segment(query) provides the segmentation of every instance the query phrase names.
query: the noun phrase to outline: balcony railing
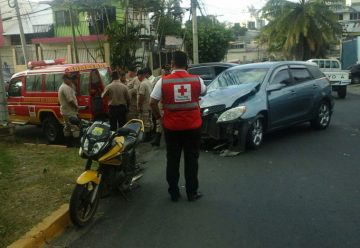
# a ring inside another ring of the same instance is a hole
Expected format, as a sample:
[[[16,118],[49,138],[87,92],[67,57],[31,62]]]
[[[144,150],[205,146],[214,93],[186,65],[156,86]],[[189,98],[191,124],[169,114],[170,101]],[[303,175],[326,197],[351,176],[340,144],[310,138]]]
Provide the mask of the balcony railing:
[[[96,22],[97,26],[95,26],[95,23],[93,23],[85,21],[81,21],[76,25],[75,26],[75,34],[78,36],[83,36],[100,34],[104,34],[107,27],[107,22],[105,22],[101,20]],[[55,37],[71,36],[72,34],[71,26],[69,25],[60,25],[54,24],[55,30]]]

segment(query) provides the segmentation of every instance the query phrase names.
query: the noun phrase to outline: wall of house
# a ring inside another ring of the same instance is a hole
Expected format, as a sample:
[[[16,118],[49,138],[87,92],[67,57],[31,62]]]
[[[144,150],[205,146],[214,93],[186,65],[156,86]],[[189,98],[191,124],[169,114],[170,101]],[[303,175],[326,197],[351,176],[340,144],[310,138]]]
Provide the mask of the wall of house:
[[[85,36],[90,34],[88,26],[88,24],[85,19],[85,14],[86,13],[82,12],[78,14],[79,23],[78,25],[74,25],[75,33],[76,36],[81,36],[79,35]],[[72,36],[72,30],[71,26],[63,26],[57,25],[55,22],[54,26],[55,32],[55,37],[61,37],[68,36]],[[54,19],[55,21],[55,17],[54,15]]]
[[[105,48],[103,47],[99,48],[99,44],[96,42],[89,42],[85,44],[83,43],[77,43],[79,60],[80,63],[87,62],[110,62],[104,59],[100,50],[101,49],[103,50],[105,57],[110,55],[105,53]],[[65,58],[67,62],[71,63],[71,44],[66,44],[56,43],[54,44],[41,44],[38,50],[38,53],[41,54],[42,59]],[[104,43],[105,47],[108,43]]]

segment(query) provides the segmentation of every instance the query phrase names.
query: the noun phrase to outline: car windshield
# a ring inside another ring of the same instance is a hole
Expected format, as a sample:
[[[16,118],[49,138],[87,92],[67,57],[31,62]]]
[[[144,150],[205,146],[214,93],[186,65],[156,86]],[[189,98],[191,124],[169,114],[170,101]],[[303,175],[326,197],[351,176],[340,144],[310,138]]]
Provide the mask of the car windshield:
[[[267,68],[245,68],[243,69],[238,69],[227,71],[226,71],[221,74],[208,86],[208,90],[214,90],[220,88],[250,83],[262,83],[269,69]]]

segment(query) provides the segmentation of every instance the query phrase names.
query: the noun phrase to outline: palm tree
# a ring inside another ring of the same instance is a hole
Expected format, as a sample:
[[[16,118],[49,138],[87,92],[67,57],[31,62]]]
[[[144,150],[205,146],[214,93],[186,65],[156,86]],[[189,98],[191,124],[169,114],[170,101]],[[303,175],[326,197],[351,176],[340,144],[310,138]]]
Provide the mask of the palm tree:
[[[337,22],[337,18],[335,14],[331,9],[344,1],[340,0],[299,0],[299,2],[295,2],[284,0],[269,0],[262,9],[262,16],[269,21],[268,25],[261,30],[260,39],[261,43],[267,43],[269,47],[269,52],[282,51],[286,59],[306,60],[313,57],[320,58],[325,56],[330,44],[335,42],[341,37],[341,25]]]

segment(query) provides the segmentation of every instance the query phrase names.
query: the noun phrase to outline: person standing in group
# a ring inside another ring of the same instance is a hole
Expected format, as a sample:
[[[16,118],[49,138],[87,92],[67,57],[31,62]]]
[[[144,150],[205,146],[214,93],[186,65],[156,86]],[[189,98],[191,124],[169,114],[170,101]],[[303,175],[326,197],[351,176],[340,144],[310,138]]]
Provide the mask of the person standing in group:
[[[112,75],[112,82],[106,86],[103,93],[102,92],[102,97],[108,97],[109,111],[109,115],[110,127],[112,131],[116,131],[119,128],[123,126],[127,121],[126,116],[130,102],[130,98],[127,86],[122,83],[119,79],[119,75],[117,71],[113,71],[111,77]]]
[[[135,67],[129,67],[126,75],[126,78],[129,83],[137,77],[137,71]]]
[[[145,132],[144,141],[146,142],[150,141],[151,137],[152,122],[152,118],[151,109],[149,104],[150,100],[150,95],[152,90],[152,86],[150,82],[146,77],[146,69],[142,69],[138,71],[138,78],[140,82],[139,89],[138,87],[137,103],[138,117],[144,122],[144,126]]]
[[[163,130],[162,126],[161,121],[160,119],[156,119],[155,115],[153,114],[154,119],[155,119],[154,123],[155,123],[155,136],[152,142],[151,143],[152,146],[160,146],[160,143]],[[170,74],[171,72],[171,66],[167,64],[168,65],[163,66],[162,70],[161,71],[161,76],[155,78],[155,82],[154,84],[161,78]],[[162,116],[163,113],[162,108],[162,104],[160,101],[158,104],[161,116]]]
[[[119,77],[120,82],[127,86],[128,82],[127,78],[126,77],[126,73],[124,71],[120,71],[119,75],[120,79]]]
[[[63,131],[65,140],[67,147],[74,147],[77,142],[73,139],[79,139],[80,134],[80,130],[79,126],[75,125],[70,122],[70,118],[73,117],[77,118],[79,108],[76,96],[75,87],[74,83],[76,82],[77,77],[75,73],[67,74],[69,73],[63,75],[63,82],[59,88],[58,93],[58,97],[60,105],[60,112],[64,120],[64,127]]]
[[[130,97],[130,103],[128,115],[128,120],[134,119],[138,118],[137,101],[137,94],[140,83],[140,82],[137,75],[134,76],[134,70],[137,71],[134,69],[130,69],[132,70],[131,72],[129,68],[128,75],[128,83],[127,81],[128,90]]]
[[[180,193],[178,184],[180,175],[179,171],[182,149],[184,152],[184,170],[186,185],[185,184],[188,201],[194,201],[198,199],[202,196],[198,191],[199,184],[198,179],[198,162],[200,146],[200,138],[202,121],[199,104],[199,96],[206,94],[206,87],[202,79],[198,76],[189,74],[186,70],[187,66],[187,57],[185,52],[177,51],[172,54],[172,73],[158,80],[151,94],[150,104],[156,118],[160,120],[161,116],[158,105],[160,100],[163,104],[163,114],[162,121],[165,137],[167,156],[166,178],[169,186],[168,189],[172,201],[177,201],[180,197]]]

